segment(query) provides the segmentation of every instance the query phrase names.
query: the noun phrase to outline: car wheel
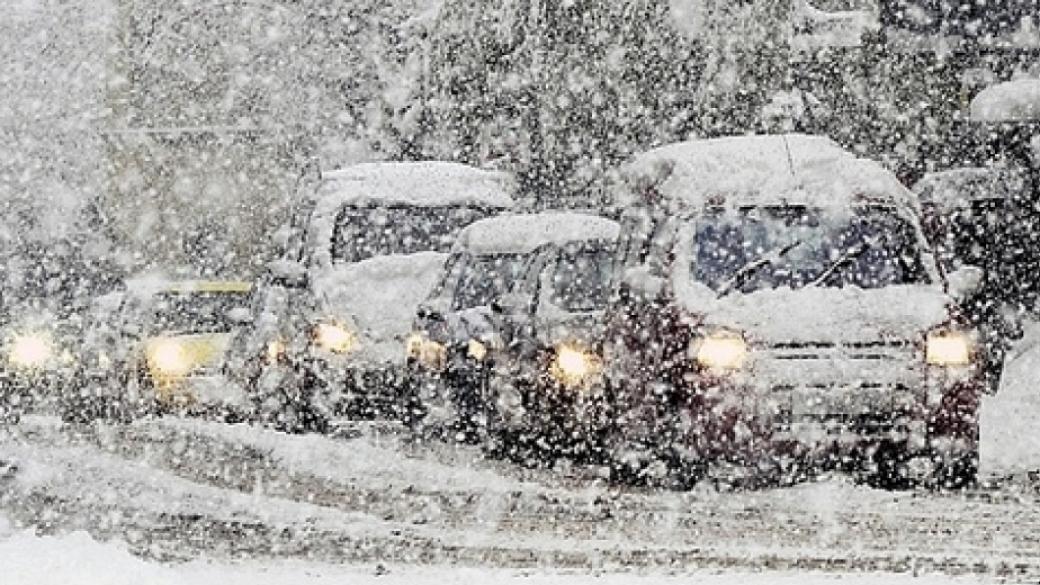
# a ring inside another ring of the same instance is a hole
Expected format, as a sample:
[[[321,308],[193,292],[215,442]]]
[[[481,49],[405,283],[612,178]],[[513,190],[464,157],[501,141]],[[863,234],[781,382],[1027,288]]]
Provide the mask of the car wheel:
[[[936,454],[935,459],[938,463],[928,486],[934,490],[961,490],[973,487],[978,483],[978,451],[977,449],[952,457],[942,458]]]
[[[886,442],[878,445],[868,457],[866,483],[871,487],[887,490],[903,490],[913,488],[917,483],[910,469],[911,456],[905,444]]]

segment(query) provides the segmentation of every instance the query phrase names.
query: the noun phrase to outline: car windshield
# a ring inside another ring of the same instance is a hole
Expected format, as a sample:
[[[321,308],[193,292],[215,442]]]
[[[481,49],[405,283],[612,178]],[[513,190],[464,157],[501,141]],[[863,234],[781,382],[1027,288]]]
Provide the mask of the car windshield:
[[[454,294],[453,309],[460,310],[489,305],[496,299],[507,292],[522,272],[528,256],[520,253],[511,254],[494,254],[469,256],[464,267]]]
[[[603,309],[607,304],[614,264],[613,245],[590,246],[572,247],[562,252],[552,271],[551,280],[551,303],[570,312],[589,312]]]
[[[878,288],[927,280],[918,244],[909,225],[892,211],[881,208],[858,209],[841,216],[836,213],[801,207],[742,208],[736,212],[698,218],[694,226],[692,275],[694,279],[721,294],[787,287],[796,288],[808,286]]]
[[[407,254],[429,251],[445,252],[449,250],[458,231],[467,225],[487,215],[482,209],[466,207],[345,207],[337,218],[332,245],[332,257],[335,262],[353,263],[377,256]]]
[[[231,309],[248,307],[250,303],[249,294],[242,292],[199,292],[195,293],[163,293],[156,296],[151,331],[159,335],[229,333],[234,326],[229,316]]]

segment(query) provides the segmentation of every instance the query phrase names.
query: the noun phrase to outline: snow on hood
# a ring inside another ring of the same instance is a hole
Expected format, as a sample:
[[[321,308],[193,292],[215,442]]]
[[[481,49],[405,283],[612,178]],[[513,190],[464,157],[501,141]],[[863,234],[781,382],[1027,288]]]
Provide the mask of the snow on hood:
[[[544,212],[533,214],[503,215],[475,222],[461,231],[456,243],[456,248],[476,254],[528,253],[545,244],[564,244],[586,240],[616,240],[620,231],[617,222],[599,216],[570,212]]]
[[[998,123],[1003,122],[1023,122],[1040,120],[1040,79],[1020,79],[995,85],[980,92],[973,100],[970,107],[971,120],[978,122]]]
[[[630,196],[658,195],[667,203],[695,210],[710,206],[777,205],[802,205],[814,207],[846,207],[875,203],[917,209],[916,199],[892,173],[874,161],[858,158],[828,138],[796,134],[731,137],[692,141],[667,145],[639,155],[624,170]]]
[[[691,315],[704,315],[706,326],[740,331],[750,339],[768,343],[844,343],[886,340],[899,341],[915,340],[931,329],[948,321],[950,298],[936,285],[899,285],[875,289],[815,287],[795,289],[783,288],[757,291],[747,294],[734,293],[718,299],[715,292],[700,283],[676,285],[676,295],[681,306]]]
[[[424,252],[414,254],[376,257],[352,264],[336,264],[322,270],[313,276],[313,288],[326,310],[332,311],[331,317],[353,319],[356,325],[361,328],[363,336],[380,341],[391,341],[408,333],[419,304],[428,297],[435,284],[447,255],[436,252]]]

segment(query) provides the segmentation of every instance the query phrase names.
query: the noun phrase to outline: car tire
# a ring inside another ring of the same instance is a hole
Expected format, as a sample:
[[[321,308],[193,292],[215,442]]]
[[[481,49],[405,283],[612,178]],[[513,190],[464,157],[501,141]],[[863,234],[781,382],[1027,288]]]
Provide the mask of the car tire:
[[[971,488],[977,485],[978,481],[978,449],[943,459],[937,466],[929,484],[929,488],[936,491],[955,490],[962,490]],[[936,461],[940,460],[936,455]]]

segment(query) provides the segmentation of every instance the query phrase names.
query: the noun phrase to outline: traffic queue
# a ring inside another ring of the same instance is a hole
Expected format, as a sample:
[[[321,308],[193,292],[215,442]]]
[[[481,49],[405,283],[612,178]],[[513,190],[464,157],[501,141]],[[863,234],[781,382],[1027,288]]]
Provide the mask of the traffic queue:
[[[853,470],[884,486],[959,487],[973,483],[977,471],[979,398],[998,388],[1007,330],[972,312],[998,266],[979,267],[957,256],[946,213],[927,184],[913,192],[882,166],[844,150],[827,138],[793,134],[706,139],[672,144],[638,155],[619,169],[610,209],[520,211],[517,183],[509,174],[445,162],[367,163],[327,174],[301,194],[279,258],[255,282],[131,280],[118,292],[95,300],[64,384],[49,382],[66,422],[123,421],[167,414],[188,414],[267,425],[286,432],[330,432],[338,420],[398,420],[418,438],[479,444],[489,455],[540,466],[566,459],[605,465],[616,480],[687,487],[721,466],[775,482],[824,469]],[[29,394],[55,352],[44,338],[17,339],[10,345],[3,395]],[[5,413],[21,411],[22,399],[5,401]]]

